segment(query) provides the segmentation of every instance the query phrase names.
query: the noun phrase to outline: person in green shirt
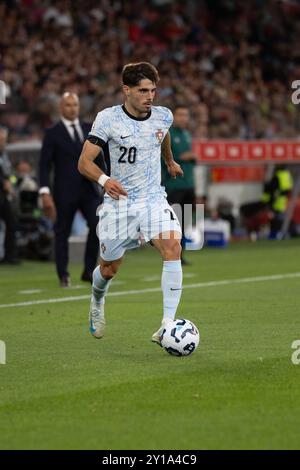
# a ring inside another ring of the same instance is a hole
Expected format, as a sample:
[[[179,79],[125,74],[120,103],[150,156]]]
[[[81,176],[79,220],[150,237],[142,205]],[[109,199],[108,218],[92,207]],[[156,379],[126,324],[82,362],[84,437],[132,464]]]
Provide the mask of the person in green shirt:
[[[182,106],[176,106],[173,111],[174,119],[172,127],[170,128],[171,146],[174,159],[177,163],[179,163],[184,173],[182,177],[174,179],[170,177],[165,164],[162,160],[162,183],[165,187],[168,197],[169,205],[177,204],[181,205],[182,215],[184,214],[184,204],[195,204],[195,192],[194,169],[196,162],[196,155],[192,150],[192,140],[190,132],[187,130],[190,117],[189,111],[186,106],[180,105]],[[182,247],[184,250],[184,220],[182,220],[183,230]],[[182,263],[186,265],[186,261],[182,257]]]

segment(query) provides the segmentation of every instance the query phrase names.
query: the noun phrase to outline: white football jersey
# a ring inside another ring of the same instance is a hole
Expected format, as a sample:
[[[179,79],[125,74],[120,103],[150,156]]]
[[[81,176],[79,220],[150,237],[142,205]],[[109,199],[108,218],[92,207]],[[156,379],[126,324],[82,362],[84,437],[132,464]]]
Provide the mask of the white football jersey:
[[[153,106],[150,113],[144,118],[136,118],[128,113],[124,106],[119,105],[107,108],[97,114],[89,135],[95,136],[104,142],[108,142],[111,168],[110,176],[120,182],[128,194],[128,203],[140,202],[145,201],[156,202],[167,196],[161,184],[161,144],[173,121],[173,114],[168,108],[160,106]],[[106,199],[112,199],[106,195]]]

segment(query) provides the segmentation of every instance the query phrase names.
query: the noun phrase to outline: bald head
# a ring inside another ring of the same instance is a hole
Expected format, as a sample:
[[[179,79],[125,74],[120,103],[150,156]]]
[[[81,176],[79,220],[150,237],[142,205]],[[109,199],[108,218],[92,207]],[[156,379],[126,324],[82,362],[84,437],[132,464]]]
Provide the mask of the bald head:
[[[8,130],[6,128],[2,127],[0,127],[0,151],[1,153],[4,149],[6,145],[8,137]]]
[[[79,116],[80,107],[78,95],[74,93],[67,92],[62,95],[62,96],[59,103],[59,107],[61,115],[66,119],[73,121]]]

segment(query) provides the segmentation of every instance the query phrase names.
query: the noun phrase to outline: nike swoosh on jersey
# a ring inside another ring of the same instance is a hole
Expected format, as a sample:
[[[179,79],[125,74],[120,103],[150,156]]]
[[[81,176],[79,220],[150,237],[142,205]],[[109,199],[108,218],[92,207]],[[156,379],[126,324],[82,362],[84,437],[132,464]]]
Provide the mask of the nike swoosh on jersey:
[[[121,136],[121,139],[124,139],[130,137],[130,135],[126,135],[128,136]]]

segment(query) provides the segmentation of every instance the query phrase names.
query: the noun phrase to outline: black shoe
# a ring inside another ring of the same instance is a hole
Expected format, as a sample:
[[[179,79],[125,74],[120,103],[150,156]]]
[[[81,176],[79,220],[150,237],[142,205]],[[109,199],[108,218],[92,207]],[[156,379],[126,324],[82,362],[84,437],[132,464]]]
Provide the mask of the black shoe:
[[[62,276],[60,279],[60,287],[65,288],[71,287],[71,281],[69,276]]]
[[[92,285],[93,279],[93,273],[86,270],[84,270],[81,276],[81,280],[85,282],[90,282]]]

